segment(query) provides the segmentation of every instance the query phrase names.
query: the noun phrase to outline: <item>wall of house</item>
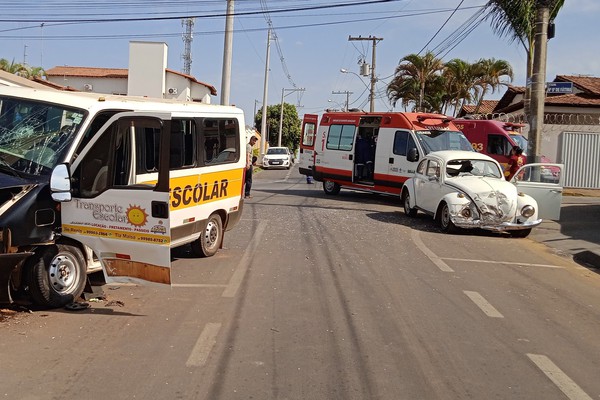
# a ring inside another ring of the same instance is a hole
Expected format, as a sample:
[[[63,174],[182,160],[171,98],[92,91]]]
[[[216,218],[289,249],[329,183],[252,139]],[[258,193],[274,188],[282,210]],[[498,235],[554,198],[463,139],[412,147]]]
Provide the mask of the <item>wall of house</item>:
[[[66,77],[50,76],[46,79],[53,83],[63,86],[68,86],[82,92],[90,92],[110,94],[118,94],[122,95],[127,93],[127,79],[125,78],[84,77],[68,76]]]

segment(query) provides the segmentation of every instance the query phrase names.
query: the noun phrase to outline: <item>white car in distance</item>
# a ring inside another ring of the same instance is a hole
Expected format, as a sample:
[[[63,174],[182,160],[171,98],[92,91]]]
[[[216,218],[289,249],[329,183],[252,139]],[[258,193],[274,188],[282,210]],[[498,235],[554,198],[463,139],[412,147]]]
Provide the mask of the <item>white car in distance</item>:
[[[401,199],[406,215],[413,217],[420,211],[433,216],[443,232],[452,232],[462,228],[475,228],[508,233],[515,237],[527,237],[534,227],[542,222],[542,218],[559,219],[562,190],[560,175],[562,164],[527,164],[518,171],[509,183],[505,180],[502,168],[497,161],[486,155],[479,153],[456,151],[440,151],[427,154],[420,162],[413,177],[406,181],[401,192]],[[547,168],[551,168],[558,173],[559,179],[555,182],[544,182],[542,171]]]
[[[262,167],[263,169],[276,168],[281,168],[290,169],[292,165],[292,156],[289,148],[285,147],[269,147],[266,153],[263,158]]]

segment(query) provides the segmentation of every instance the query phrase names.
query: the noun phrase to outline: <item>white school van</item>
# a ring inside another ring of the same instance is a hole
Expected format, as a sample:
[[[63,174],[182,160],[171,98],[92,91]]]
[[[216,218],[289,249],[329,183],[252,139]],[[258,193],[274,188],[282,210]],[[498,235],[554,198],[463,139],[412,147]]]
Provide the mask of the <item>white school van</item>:
[[[0,87],[0,302],[10,302],[13,294],[26,290],[34,303],[55,308],[70,303],[82,293],[86,283],[86,274],[102,265],[106,279],[137,279],[170,284],[170,248],[191,243],[193,252],[199,256],[212,256],[220,248],[225,230],[231,229],[239,220],[243,205],[242,194],[246,157],[245,125],[242,111],[237,108],[196,103],[96,94]]]
[[[301,174],[313,176],[315,180],[323,182],[323,188],[326,194],[337,194],[342,187],[358,190],[399,195],[404,182],[413,175],[420,158],[432,151],[445,150],[460,150],[473,151],[471,144],[452,122],[452,118],[441,114],[386,112],[327,112],[322,115],[320,123],[317,127],[318,115],[304,115],[300,148],[299,170]]]

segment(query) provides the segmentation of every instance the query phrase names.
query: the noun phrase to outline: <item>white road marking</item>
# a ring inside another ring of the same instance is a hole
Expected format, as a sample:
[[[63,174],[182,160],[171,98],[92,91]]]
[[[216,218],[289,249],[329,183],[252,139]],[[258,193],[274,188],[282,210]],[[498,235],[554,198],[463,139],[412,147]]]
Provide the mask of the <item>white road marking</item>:
[[[592,400],[592,398],[586,393],[557,366],[547,357],[543,355],[526,354],[546,376],[571,400]]]
[[[186,363],[186,367],[200,367],[205,364],[212,349],[216,343],[216,337],[221,327],[221,323],[207,323],[199,337]]]
[[[481,295],[477,292],[471,291],[462,291],[489,317],[494,318],[504,318],[504,316],[498,311]]]
[[[172,287],[187,288],[222,288],[228,286],[225,284],[171,284]]]
[[[515,265],[529,267],[540,267],[547,268],[562,269],[565,268],[561,266],[542,264],[537,264],[518,262],[500,261],[486,260],[466,259],[456,258],[442,257],[443,260],[458,261],[478,263],[504,264],[511,265]]]
[[[436,255],[429,249],[427,247],[422,241],[419,235],[418,231],[413,229],[411,232],[411,237],[416,246],[443,272],[454,272],[454,270],[447,265],[441,258]]]
[[[244,278],[249,266],[251,256],[257,251],[263,234],[267,225],[267,221],[260,221],[254,233],[251,241],[246,249],[229,282],[222,294],[222,297],[234,297]]]

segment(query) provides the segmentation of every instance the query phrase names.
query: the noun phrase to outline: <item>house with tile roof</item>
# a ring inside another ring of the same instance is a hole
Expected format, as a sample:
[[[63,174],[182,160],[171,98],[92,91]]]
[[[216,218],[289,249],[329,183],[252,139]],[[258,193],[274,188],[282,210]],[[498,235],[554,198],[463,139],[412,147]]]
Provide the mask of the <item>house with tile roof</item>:
[[[211,96],[215,96],[217,92],[214,86],[200,81],[190,75],[184,74],[167,68],[167,47],[166,43],[150,42],[130,42],[129,59],[129,68],[111,68],[93,67],[59,66],[46,70],[47,82],[62,90],[70,90],[122,95],[140,96],[202,102],[211,104]]]

